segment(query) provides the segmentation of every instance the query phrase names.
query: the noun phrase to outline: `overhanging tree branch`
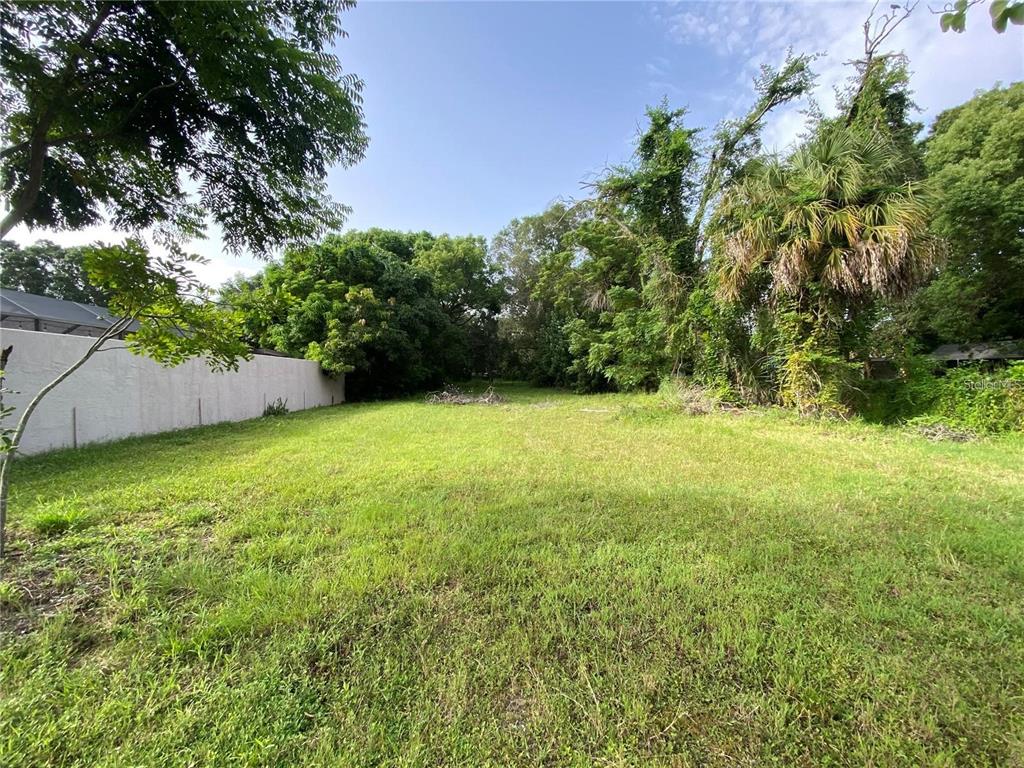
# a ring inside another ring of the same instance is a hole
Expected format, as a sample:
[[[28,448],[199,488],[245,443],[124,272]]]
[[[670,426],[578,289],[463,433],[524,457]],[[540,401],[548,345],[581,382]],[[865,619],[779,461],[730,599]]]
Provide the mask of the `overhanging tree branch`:
[[[8,213],[0,223],[0,237],[6,236],[25,216],[35,203],[42,185],[43,171],[49,147],[46,142],[46,137],[56,115],[56,98],[63,97],[74,77],[75,70],[83,54],[95,38],[103,24],[115,9],[114,3],[100,3],[95,17],[80,38],[57,78],[56,95],[51,95],[33,127],[29,141],[29,152],[28,173],[25,183]]]

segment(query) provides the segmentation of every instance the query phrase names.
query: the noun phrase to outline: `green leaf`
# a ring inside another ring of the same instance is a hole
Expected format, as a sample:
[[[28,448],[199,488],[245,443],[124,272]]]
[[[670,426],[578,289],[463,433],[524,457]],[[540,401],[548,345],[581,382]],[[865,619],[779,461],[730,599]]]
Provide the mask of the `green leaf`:
[[[940,18],[940,27],[943,32],[947,32],[950,28],[951,24],[955,17],[955,14],[951,13],[944,13]]]
[[[989,8],[993,28],[999,33],[1005,32],[1007,25],[1007,0],[993,0]]]

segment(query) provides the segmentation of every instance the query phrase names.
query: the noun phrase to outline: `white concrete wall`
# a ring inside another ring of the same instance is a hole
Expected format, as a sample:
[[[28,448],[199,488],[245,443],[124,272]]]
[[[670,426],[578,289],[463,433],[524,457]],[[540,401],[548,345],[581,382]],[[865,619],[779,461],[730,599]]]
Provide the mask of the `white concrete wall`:
[[[130,353],[119,340],[113,340],[90,360],[46,396],[32,416],[19,451],[29,454],[60,448],[225,421],[238,421],[261,416],[266,404],[282,397],[291,411],[344,402],[344,380],[326,377],[314,361],[262,355],[240,363],[238,372],[213,373],[202,360],[191,360],[173,368],[164,368],[150,359]],[[0,346],[14,346],[6,371],[5,386],[19,393],[5,395],[5,402],[18,408],[8,422],[13,426],[25,405],[36,392],[81,356],[94,340],[90,338],[3,328],[0,332]]]

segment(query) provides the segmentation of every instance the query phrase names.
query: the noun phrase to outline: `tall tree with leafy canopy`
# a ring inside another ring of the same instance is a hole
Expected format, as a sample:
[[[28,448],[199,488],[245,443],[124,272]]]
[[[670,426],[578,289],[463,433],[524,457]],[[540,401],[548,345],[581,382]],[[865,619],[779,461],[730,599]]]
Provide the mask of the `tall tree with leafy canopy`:
[[[222,228],[227,248],[265,254],[288,242],[310,238],[341,225],[346,209],[328,198],[323,180],[328,167],[359,161],[367,144],[360,103],[361,80],[344,71],[329,47],[342,32],[338,12],[353,6],[351,0],[289,0],[262,3],[75,0],[67,3],[3,2],[0,36],[0,103],[6,115],[0,161],[0,184],[10,211],[0,223],[0,237],[18,225],[75,230],[106,218],[115,228],[135,232],[157,226],[166,234],[199,235],[208,216]]]
[[[446,312],[453,321],[460,324],[468,324],[479,318],[496,315],[500,311],[504,298],[504,294],[496,267],[488,257],[486,241],[482,238],[470,236],[459,237],[444,236],[426,238],[417,245],[411,263],[427,272]]]
[[[287,249],[282,262],[269,265],[261,275],[237,282],[223,291],[223,298],[241,312],[250,342],[318,361],[329,374],[346,373],[346,390],[353,399],[385,396],[416,391],[467,377],[471,370],[469,325],[455,320],[453,301],[466,298],[453,280],[434,287],[437,275],[452,278],[450,253],[443,260],[445,268],[434,272],[417,263],[424,254],[432,267],[438,267],[438,252],[433,249],[439,239],[425,233],[404,233],[374,229],[329,236],[318,244]],[[465,307],[470,314],[480,308]]]
[[[505,289],[494,262],[488,255],[486,242],[482,237],[442,235],[419,243],[411,263],[428,273],[443,310],[465,334],[469,350],[469,366],[473,375],[490,376],[497,370],[499,363],[497,331],[497,317],[505,300]]]
[[[1024,123],[1024,82],[995,88],[939,115],[924,142],[924,162],[937,194],[933,231],[949,242],[949,256],[935,280],[915,296],[907,309],[907,326],[927,348],[936,344],[1024,338],[1024,145],[1020,128]]]

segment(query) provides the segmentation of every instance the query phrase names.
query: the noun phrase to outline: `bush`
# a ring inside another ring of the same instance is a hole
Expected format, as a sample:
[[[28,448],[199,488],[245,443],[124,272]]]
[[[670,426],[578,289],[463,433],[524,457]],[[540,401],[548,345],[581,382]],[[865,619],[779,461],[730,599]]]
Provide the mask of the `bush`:
[[[993,433],[1020,430],[1024,430],[1024,363],[1015,363],[1002,370],[987,373],[976,366],[951,370],[944,379],[933,406],[928,415],[936,417],[949,424],[960,426],[979,432]]]
[[[658,391],[659,400],[668,408],[680,410],[689,415],[700,415],[710,413],[720,408],[723,403],[722,391],[706,387],[685,378],[676,376],[663,379]]]
[[[287,406],[287,401],[279,397],[276,400],[270,403],[266,404],[263,413],[263,417],[280,416],[289,413],[289,410]]]
[[[980,433],[995,433],[1024,430],[1024,362],[1018,362],[997,370],[987,370],[980,364],[942,371],[928,358],[915,357],[904,361],[902,378],[889,382],[874,382],[863,415],[870,420],[888,423],[911,422],[922,424],[939,423]]]

